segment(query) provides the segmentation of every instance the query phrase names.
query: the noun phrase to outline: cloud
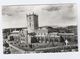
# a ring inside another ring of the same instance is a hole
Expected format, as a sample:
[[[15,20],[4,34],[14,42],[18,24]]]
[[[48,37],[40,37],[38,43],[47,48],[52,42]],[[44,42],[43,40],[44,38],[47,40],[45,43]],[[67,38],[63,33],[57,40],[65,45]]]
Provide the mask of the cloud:
[[[29,5],[21,6],[22,5],[18,6],[20,5],[16,6],[3,6],[2,9],[2,13],[4,17],[2,18],[4,18],[5,26],[6,28],[6,26],[9,27],[10,26],[11,27],[15,26],[14,27],[17,25],[17,27],[22,26],[26,27],[27,25],[26,14],[34,12],[35,14],[39,15],[38,20],[39,18],[39,26],[52,25],[57,25],[64,26],[72,24],[76,24],[75,16],[76,18],[76,16],[74,12],[75,12],[73,8],[74,6],[71,4],[58,4],[54,5],[55,4],[51,5],[35,5],[31,6],[33,5]],[[4,16],[4,15],[8,15],[9,16]],[[11,26],[9,25],[12,24]],[[8,24],[9,26],[7,26]],[[7,25],[6,24],[7,22]]]
[[[52,5],[48,6],[47,6],[44,8],[42,9],[48,11],[48,12],[57,11],[61,9],[61,6],[53,6],[55,5],[51,6]]]
[[[73,5],[69,5],[65,7],[64,5],[60,11],[59,10],[61,17],[62,15],[62,19],[65,20],[71,20],[75,19],[75,15],[76,16],[73,6],[74,7]]]
[[[49,12],[58,11],[63,9],[64,11],[64,8],[73,8],[73,4],[55,4],[53,5],[47,5],[43,8],[42,9]]]
[[[2,15],[12,16],[21,15],[19,14],[24,14],[25,12],[25,8],[21,6],[3,6],[2,9]]]

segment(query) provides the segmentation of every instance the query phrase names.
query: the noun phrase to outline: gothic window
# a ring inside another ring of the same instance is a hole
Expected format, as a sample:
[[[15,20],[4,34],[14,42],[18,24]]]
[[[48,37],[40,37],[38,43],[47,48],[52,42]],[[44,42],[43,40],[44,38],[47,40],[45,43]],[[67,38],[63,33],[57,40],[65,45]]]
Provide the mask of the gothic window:
[[[31,17],[28,18],[31,19]]]
[[[30,23],[30,28],[31,26],[31,21]]]
[[[31,17],[29,17],[29,20],[30,24],[29,24],[31,28]]]

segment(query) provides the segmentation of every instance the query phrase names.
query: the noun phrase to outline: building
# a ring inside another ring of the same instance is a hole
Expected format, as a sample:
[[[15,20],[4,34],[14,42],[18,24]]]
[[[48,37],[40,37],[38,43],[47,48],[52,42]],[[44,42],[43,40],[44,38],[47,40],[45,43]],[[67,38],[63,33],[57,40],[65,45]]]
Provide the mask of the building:
[[[28,38],[27,29],[23,29],[19,31],[15,31],[17,30],[11,32],[11,33],[8,37],[8,41],[12,41],[16,42],[23,43],[27,44],[28,42]]]
[[[46,28],[37,28],[39,29],[35,30],[36,35],[35,36],[39,42],[39,43],[43,43],[47,41],[46,40],[48,33],[48,29]]]
[[[44,27],[39,27],[38,30],[35,30],[36,35],[35,35],[37,39],[39,42],[40,43],[50,43],[52,39],[53,42],[56,38],[59,42],[59,40],[60,36],[56,34],[58,34],[58,32],[54,32],[52,27],[48,26],[42,26]]]
[[[31,14],[27,15],[27,21],[28,33],[30,33],[34,32],[34,30],[38,29],[38,15],[37,15],[33,13],[34,14]]]
[[[31,41],[33,40],[32,37],[33,39],[33,34],[31,34],[36,32],[34,31],[38,29],[38,15],[37,15],[33,13],[34,14],[31,14],[27,15],[27,22],[28,34],[28,44],[31,44]]]
[[[3,29],[3,38],[6,39],[8,38],[8,34],[9,35],[14,31],[19,31],[23,29],[28,29],[25,27],[21,27],[23,28],[9,28]]]
[[[33,13],[33,14],[29,14],[29,15],[27,15],[27,26],[26,29],[23,28],[20,28],[20,29],[15,29],[18,30],[20,32],[17,34],[16,32],[15,35],[19,35],[19,40],[20,40],[20,43],[25,43],[25,44],[33,44],[33,43],[39,43],[42,44],[42,43],[51,43],[52,42],[53,43],[53,42],[60,42],[61,40],[60,40],[60,37],[62,39],[63,38],[63,40],[65,39],[65,40],[67,39],[68,40],[70,41],[70,39],[73,40],[74,37],[74,33],[73,32],[69,32],[68,29],[70,30],[73,30],[75,32],[74,30],[76,30],[76,28],[74,29],[74,27],[71,28],[71,27],[70,28],[68,27],[68,28],[65,28],[65,27],[55,27],[55,28],[50,26],[42,26],[42,27],[40,27],[38,26],[38,15],[37,15]],[[11,35],[13,35],[14,36],[14,34],[12,32]],[[75,39],[76,39],[76,36],[75,36]],[[74,30],[73,30],[74,29]]]
[[[8,41],[14,42],[13,41],[15,42],[13,43],[20,43],[20,38],[19,31],[12,31],[10,35],[8,35]]]
[[[28,42],[28,33],[27,29],[23,29],[19,32],[20,42],[20,43],[24,43],[27,44]]]

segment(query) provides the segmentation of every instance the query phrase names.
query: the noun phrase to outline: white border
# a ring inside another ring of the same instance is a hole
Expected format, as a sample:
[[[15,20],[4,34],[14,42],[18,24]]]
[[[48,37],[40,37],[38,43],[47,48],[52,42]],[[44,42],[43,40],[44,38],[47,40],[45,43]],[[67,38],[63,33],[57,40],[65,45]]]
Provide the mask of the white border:
[[[36,54],[37,53],[33,54],[16,54],[4,55],[2,49],[3,49],[2,44],[2,30],[1,23],[2,25],[1,11],[1,6],[6,5],[18,5],[31,4],[55,4],[58,3],[56,4],[61,3],[76,3],[77,4],[77,8],[78,12],[77,10],[78,21],[78,38],[79,44],[78,42],[79,46],[79,51],[80,49],[80,30],[79,32],[80,26],[79,25],[80,25],[79,21],[80,23],[80,5],[79,0],[0,0],[0,59],[80,59],[80,51],[78,52],[67,52],[53,53],[44,53],[40,54],[42,53]]]

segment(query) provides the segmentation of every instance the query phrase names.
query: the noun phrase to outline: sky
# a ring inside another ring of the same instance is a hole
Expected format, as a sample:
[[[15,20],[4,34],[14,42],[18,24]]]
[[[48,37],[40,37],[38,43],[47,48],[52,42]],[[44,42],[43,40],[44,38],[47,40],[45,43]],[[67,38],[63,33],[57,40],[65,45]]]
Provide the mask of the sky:
[[[76,11],[76,7],[75,4],[71,4],[65,3],[67,4],[52,4],[48,5],[50,4],[46,5],[48,4],[40,5],[8,5],[2,6],[2,16],[3,28],[12,28],[23,27],[27,27],[27,20],[26,15],[28,14],[32,14],[33,12],[38,15],[39,26],[64,26],[73,25],[77,25]]]

